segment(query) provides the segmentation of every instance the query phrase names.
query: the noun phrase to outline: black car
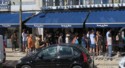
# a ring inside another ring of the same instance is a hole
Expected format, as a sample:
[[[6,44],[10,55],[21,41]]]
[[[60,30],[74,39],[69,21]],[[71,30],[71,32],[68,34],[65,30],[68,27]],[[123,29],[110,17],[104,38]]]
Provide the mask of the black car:
[[[92,61],[90,56],[89,55],[88,51],[84,48],[79,45],[63,44],[61,45],[51,45],[48,47],[38,49],[36,52],[24,57],[19,60],[16,66],[16,68],[90,68],[91,61]]]

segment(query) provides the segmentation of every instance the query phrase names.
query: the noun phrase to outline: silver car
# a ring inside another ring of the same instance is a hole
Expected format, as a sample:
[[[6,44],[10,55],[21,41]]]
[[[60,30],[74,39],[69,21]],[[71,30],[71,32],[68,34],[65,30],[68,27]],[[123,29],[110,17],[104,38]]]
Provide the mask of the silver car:
[[[125,57],[124,57],[120,60],[119,64],[119,68],[125,68]]]

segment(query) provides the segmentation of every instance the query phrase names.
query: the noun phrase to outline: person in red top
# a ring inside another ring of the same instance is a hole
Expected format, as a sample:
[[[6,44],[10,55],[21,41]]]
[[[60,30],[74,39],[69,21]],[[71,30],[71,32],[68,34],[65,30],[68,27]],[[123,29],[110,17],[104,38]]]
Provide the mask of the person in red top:
[[[31,53],[34,49],[34,46],[33,37],[31,33],[28,38],[28,48]]]

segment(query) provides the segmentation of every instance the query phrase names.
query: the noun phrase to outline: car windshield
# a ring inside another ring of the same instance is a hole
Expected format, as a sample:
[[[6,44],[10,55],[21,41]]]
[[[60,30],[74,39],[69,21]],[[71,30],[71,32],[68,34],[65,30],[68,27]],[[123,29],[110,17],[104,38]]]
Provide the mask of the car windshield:
[[[34,56],[39,52],[37,51],[33,51],[35,52],[31,52],[26,55],[27,56]]]

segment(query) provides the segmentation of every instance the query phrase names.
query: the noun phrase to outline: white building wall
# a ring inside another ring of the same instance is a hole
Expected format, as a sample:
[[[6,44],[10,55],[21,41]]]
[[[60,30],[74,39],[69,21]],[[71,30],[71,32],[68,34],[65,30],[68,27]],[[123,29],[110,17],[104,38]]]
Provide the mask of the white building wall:
[[[36,10],[41,10],[41,0],[22,0],[22,11]],[[11,11],[19,11],[20,7],[20,0],[11,0]]]

